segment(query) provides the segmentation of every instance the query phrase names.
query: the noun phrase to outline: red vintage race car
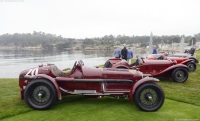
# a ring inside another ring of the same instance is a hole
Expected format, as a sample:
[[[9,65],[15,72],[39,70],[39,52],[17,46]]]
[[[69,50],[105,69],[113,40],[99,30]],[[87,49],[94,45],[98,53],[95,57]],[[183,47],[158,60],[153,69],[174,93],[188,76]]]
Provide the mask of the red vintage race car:
[[[141,110],[146,111],[155,111],[159,109],[163,105],[164,99],[164,93],[160,86],[154,83],[160,81],[155,78],[149,77],[141,72],[136,70],[121,69],[103,68],[91,68],[84,66],[83,61],[76,61],[71,71],[66,73],[58,69],[57,66],[49,64],[45,66],[41,66],[34,68],[28,69],[20,73],[19,78],[19,84],[21,96],[21,99],[25,99],[25,101],[29,107],[40,110],[47,109],[53,105],[57,99],[61,100],[63,95],[74,95],[99,96],[124,96],[128,97],[131,102],[133,98],[136,104]]]
[[[169,60],[169,59],[173,61],[175,61],[179,64],[183,64],[187,66],[190,72],[194,72],[196,69],[196,63],[194,63],[199,61],[195,60],[194,59],[196,58],[191,59],[182,57],[170,56],[165,56],[162,54],[151,54],[147,56],[146,59],[151,60]]]
[[[127,62],[127,61],[121,59],[115,58],[111,59],[109,59],[104,65],[105,68],[116,68],[133,69],[137,69],[141,71],[142,73],[147,74],[151,74],[148,76],[157,77],[161,77],[172,78],[173,81],[178,82],[185,82],[188,78],[188,67],[182,64],[177,64],[177,62],[176,61],[168,60],[150,60],[142,58],[137,58],[136,62],[132,64],[129,65]]]
[[[190,55],[192,54],[182,53],[176,53],[172,54],[168,54],[165,56],[170,57],[181,57],[191,59],[196,63],[199,63],[199,61],[196,57],[192,56]]]

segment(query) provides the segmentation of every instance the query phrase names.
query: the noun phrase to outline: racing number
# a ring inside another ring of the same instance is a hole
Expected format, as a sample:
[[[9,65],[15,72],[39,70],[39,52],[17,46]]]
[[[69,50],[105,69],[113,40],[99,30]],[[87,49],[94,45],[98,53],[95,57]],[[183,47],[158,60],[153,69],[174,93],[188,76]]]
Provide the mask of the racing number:
[[[29,75],[33,76],[38,74],[38,68],[33,68],[35,69],[30,69],[25,76],[31,76]]]

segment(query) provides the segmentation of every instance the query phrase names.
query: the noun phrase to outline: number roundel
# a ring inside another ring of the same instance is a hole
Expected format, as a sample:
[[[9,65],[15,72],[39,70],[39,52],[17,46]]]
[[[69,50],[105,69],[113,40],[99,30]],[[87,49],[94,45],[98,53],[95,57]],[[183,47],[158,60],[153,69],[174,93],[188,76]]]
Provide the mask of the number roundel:
[[[26,74],[25,76],[33,76],[38,74],[38,68],[33,68],[35,69],[30,69]]]

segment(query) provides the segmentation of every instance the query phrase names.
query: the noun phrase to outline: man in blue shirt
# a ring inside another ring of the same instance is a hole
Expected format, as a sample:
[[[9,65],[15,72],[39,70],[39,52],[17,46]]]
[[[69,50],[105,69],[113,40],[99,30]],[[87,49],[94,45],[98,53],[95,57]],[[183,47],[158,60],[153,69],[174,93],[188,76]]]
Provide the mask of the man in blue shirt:
[[[131,64],[131,60],[133,57],[133,52],[129,47],[127,54],[128,63]]]
[[[114,51],[114,57],[116,58],[120,58],[121,56],[121,50],[118,46]]]
[[[156,47],[154,47],[152,55],[153,54],[157,54],[157,50]]]

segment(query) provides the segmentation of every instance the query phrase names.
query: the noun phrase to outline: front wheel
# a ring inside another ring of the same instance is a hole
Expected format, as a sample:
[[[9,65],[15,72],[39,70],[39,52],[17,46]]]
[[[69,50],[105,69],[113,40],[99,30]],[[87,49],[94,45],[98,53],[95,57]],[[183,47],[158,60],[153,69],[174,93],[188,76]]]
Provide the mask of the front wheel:
[[[142,110],[145,111],[150,112],[155,111],[159,109],[160,109],[164,102],[165,97],[164,94],[164,93],[161,87],[154,83],[145,83],[143,84],[136,89],[136,91],[134,95],[134,99],[137,107]]]
[[[28,106],[34,109],[41,110],[48,109],[55,103],[57,95],[56,90],[53,84],[50,82],[44,79],[35,79],[37,80],[32,80],[27,86],[24,92],[24,97],[26,102]]]
[[[196,64],[194,63],[189,62],[191,63],[187,63],[187,66],[190,72],[194,72],[196,69]]]
[[[173,69],[172,75],[172,79],[173,81],[182,83],[186,81],[188,78],[188,71],[186,69],[182,68],[178,68],[174,70]]]

